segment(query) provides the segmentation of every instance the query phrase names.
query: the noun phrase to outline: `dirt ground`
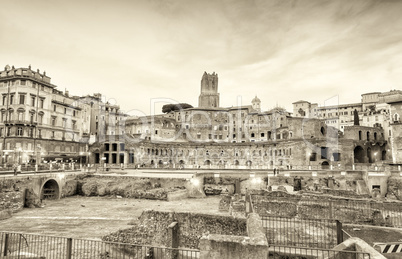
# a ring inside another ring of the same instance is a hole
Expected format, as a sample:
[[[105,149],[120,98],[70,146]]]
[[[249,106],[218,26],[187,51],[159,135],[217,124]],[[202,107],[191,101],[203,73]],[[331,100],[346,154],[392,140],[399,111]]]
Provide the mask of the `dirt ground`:
[[[139,217],[144,209],[207,213],[212,214],[228,215],[227,213],[219,212],[218,209],[220,197],[194,198],[168,202],[166,201],[136,199],[107,197],[91,197],[74,196],[53,201],[49,200],[45,201],[45,207],[32,209],[27,208],[17,213],[11,218],[0,222],[0,231],[8,231],[49,235],[77,238],[81,238],[100,239],[102,236],[120,229],[128,228],[130,221],[135,220]]]

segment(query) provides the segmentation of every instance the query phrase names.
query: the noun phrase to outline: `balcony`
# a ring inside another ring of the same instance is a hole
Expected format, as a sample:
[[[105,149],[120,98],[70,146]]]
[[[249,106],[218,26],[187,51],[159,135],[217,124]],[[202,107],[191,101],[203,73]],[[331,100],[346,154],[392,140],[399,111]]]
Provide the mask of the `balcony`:
[[[16,125],[31,126],[35,126],[39,123],[36,122],[23,120],[5,120],[4,123],[7,126],[12,125]]]

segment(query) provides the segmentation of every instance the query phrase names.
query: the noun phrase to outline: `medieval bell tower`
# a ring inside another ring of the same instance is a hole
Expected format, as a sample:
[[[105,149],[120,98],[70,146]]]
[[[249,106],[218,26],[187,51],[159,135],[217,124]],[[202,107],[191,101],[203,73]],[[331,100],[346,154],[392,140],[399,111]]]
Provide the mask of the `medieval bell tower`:
[[[199,107],[202,108],[215,108],[219,107],[219,103],[218,82],[218,75],[214,72],[211,74],[204,72],[201,82],[201,93],[199,97]]]

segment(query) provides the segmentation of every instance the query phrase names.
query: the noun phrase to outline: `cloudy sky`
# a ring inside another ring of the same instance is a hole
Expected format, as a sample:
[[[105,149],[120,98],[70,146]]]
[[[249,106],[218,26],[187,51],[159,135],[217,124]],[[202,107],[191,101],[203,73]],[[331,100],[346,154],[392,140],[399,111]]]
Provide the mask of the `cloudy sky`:
[[[141,1],[131,0],[65,1],[51,0],[2,1],[0,12],[0,52],[1,68],[8,64],[17,67],[27,67],[30,63],[33,69],[45,70],[60,90],[68,89],[73,95],[84,95],[100,92],[109,100],[115,100],[126,112],[135,109],[150,114],[150,98],[164,98],[189,103],[197,107],[201,76],[204,71],[219,73],[220,105],[225,107],[237,104],[239,95],[247,105],[256,94],[262,100],[262,109],[268,109],[278,105],[291,110],[291,103],[302,99],[321,104],[334,97],[341,103],[359,102],[361,93],[402,89],[402,0],[264,0],[258,1],[210,0],[157,0]]]

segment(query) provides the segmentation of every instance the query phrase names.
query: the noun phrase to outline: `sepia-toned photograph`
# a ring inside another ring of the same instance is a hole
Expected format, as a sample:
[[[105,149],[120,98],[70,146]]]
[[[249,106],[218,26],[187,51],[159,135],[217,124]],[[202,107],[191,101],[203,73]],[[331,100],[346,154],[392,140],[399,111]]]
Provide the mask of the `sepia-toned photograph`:
[[[262,259],[402,259],[402,0],[70,0],[18,0],[0,2],[0,190],[0,259]]]

